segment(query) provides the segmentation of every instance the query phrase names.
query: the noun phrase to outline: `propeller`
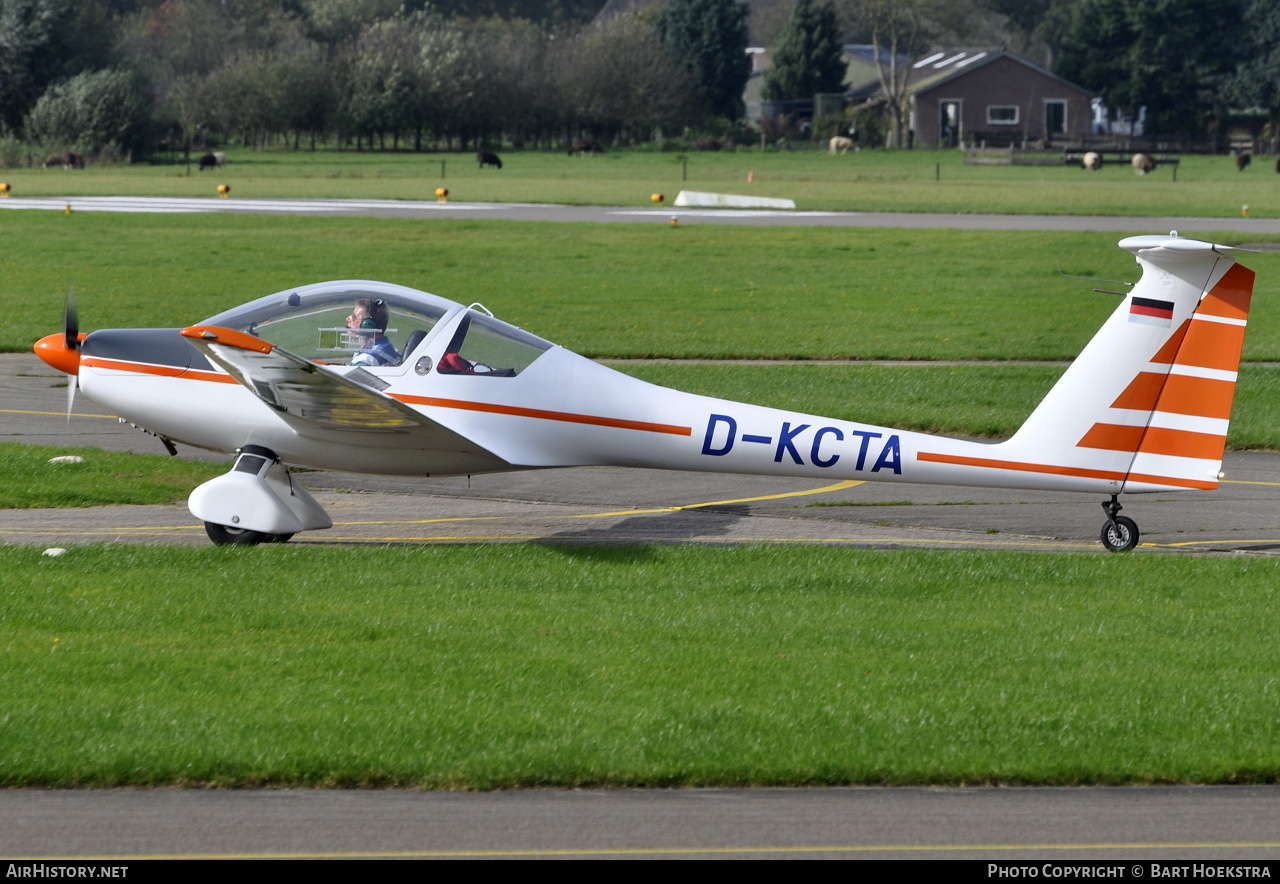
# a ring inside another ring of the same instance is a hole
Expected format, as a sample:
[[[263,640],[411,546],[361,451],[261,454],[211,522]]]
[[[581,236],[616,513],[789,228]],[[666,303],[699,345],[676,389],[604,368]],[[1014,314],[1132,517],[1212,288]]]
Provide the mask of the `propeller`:
[[[78,314],[76,308],[72,286],[68,286],[64,308],[64,347],[70,351],[78,351],[80,346]],[[68,392],[66,412],[68,424],[71,416],[78,385],[78,374],[72,374],[69,378],[67,388]]]
[[[69,384],[68,412],[74,396],[77,383],[75,379],[78,373],[83,340],[79,327],[73,292],[69,286],[64,307],[64,327],[62,332],[48,335],[35,342],[34,351],[45,363],[62,372],[72,376],[73,380]]]
[[[67,291],[64,309],[64,337],[66,349],[75,350],[80,349],[78,315],[76,310],[73,289],[69,286]]]

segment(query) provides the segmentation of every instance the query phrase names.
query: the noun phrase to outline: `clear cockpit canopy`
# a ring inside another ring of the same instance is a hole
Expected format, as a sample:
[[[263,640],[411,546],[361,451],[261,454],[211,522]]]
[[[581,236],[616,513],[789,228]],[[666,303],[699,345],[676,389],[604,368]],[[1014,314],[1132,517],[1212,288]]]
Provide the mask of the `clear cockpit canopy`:
[[[417,341],[424,340],[445,315],[464,308],[458,303],[407,287],[368,281],[338,281],[321,283],[285,290],[231,309],[205,320],[203,324],[221,326],[252,334],[303,357],[323,362],[347,363],[364,343],[362,336],[348,329],[346,322],[358,299],[382,300],[388,308],[387,335],[402,356],[412,336]]]
[[[554,345],[516,327],[452,301],[417,290],[388,283],[349,280],[319,283],[277,292],[206,319],[202,324],[229,328],[257,336],[302,357],[320,362],[347,364],[370,338],[348,328],[347,320],[359,300],[381,300],[389,310],[386,333],[403,364],[417,360],[424,344],[439,324],[457,311],[467,313],[452,333],[443,358],[437,367],[442,373],[490,374],[513,377]]]

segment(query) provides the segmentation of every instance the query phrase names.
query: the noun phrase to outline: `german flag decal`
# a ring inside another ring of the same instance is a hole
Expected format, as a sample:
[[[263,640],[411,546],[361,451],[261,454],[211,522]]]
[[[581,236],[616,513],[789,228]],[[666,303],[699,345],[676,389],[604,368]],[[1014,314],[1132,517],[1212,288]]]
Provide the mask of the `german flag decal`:
[[[1130,306],[1129,321],[1144,324],[1170,327],[1172,323],[1174,302],[1140,297],[1133,297]]]

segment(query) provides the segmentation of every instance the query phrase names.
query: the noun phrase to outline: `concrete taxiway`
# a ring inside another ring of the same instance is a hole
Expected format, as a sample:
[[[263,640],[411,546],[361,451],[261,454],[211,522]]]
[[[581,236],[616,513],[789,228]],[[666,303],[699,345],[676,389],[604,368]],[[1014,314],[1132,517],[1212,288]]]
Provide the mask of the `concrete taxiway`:
[[[1167,787],[1135,788],[921,788],[529,790],[477,793],[341,790],[0,790],[0,855],[9,858],[109,858],[112,865],[143,858],[698,859],[959,859],[1037,865],[1037,877],[1078,877],[1044,870],[1040,863],[1090,859],[1116,863],[1107,877],[1156,876],[1147,865],[1134,874],[1135,862],[1193,860],[1237,869],[1240,863],[1280,860],[1280,788],[1269,786]],[[985,865],[947,868],[987,877]],[[132,880],[148,871],[136,865],[127,871]]]
[[[673,208],[505,203],[327,199],[261,199],[198,197],[89,197],[53,196],[0,198],[0,209],[17,210],[188,214],[193,213],[295,215],[326,217],[363,217],[431,219],[502,220],[580,223],[668,223],[761,226],[931,229],[1085,231],[1113,232],[1126,234],[1166,232],[1177,229],[1184,237],[1219,232],[1280,234],[1280,219],[1241,217],[1234,218],[1014,215],[976,214],[852,212],[792,210]]]

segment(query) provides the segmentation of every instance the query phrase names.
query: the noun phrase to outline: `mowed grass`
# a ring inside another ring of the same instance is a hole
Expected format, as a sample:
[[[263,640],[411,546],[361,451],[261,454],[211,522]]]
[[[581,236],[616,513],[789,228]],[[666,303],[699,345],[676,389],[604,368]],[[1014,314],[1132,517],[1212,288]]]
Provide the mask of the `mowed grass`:
[[[95,546],[50,559],[32,548],[2,548],[0,783],[11,786],[210,784],[386,785],[444,787],[1031,783],[1274,782],[1280,767],[1274,728],[1280,648],[1275,641],[1277,561],[1168,556],[1055,556],[967,551],[876,551],[806,547],[515,547],[191,549]]]
[[[436,188],[447,187],[452,200],[648,206],[653,193],[664,193],[669,204],[682,189],[795,199],[799,209],[906,212],[985,212],[1035,214],[1238,217],[1248,205],[1250,217],[1280,218],[1280,180],[1264,157],[1242,174],[1228,156],[1185,156],[1177,168],[1167,165],[1142,178],[1127,166],[1109,165],[1093,174],[1074,166],[965,166],[959,150],[867,151],[835,157],[818,150],[760,151],[758,147],[727,152],[675,153],[620,151],[592,157],[569,157],[560,152],[502,151],[503,169],[479,168],[473,154],[436,154],[230,150],[228,167],[202,173],[179,164],[92,167],[82,171],[13,168],[0,171],[15,196],[112,195],[215,196],[217,184],[230,184],[232,197],[266,198],[311,197],[434,200]]]
[[[227,471],[230,462],[225,466],[158,455],[129,454],[90,448],[70,448],[28,445],[9,442],[0,445],[0,508],[15,509],[94,506],[99,505],[172,503],[184,500],[195,486]],[[80,457],[82,462],[52,463],[53,458]]]
[[[1061,277],[1056,271],[1136,282],[1138,269],[1131,256],[1116,247],[1117,234],[698,226],[550,224],[472,221],[0,212],[0,274],[9,310],[0,334],[0,350],[21,351],[42,335],[60,329],[64,294],[74,288],[83,330],[107,327],[181,327],[261,295],[324,279],[373,278],[419,288],[465,303],[481,301],[500,317],[587,356],[627,358],[1069,359],[1075,356],[1115,307],[1117,296],[1091,292],[1096,283]],[[1259,278],[1245,355],[1250,360],[1280,360],[1280,251],[1242,256]],[[1264,239],[1223,233],[1214,238],[1228,245]]]

